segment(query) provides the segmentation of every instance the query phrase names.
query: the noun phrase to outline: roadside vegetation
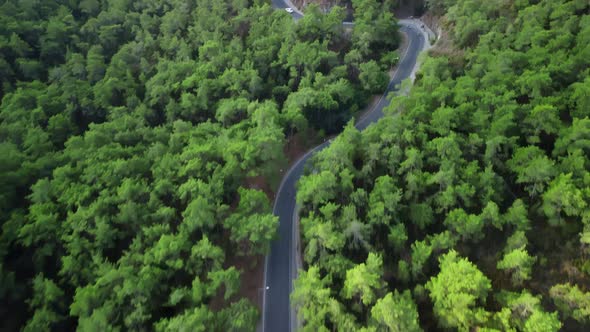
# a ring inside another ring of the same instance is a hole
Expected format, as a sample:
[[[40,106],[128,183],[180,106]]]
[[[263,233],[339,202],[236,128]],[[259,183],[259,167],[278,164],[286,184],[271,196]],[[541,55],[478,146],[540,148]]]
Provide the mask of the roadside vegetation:
[[[385,117],[360,134],[350,123],[332,145],[315,156],[308,175],[298,182],[304,266],[292,295],[305,331],[407,331],[430,330],[487,331],[584,331],[590,327],[590,144],[590,4],[584,0],[494,1],[480,0],[426,0],[427,6],[441,16],[452,41],[430,51],[408,96],[395,96]]]
[[[0,7],[0,298],[0,330],[113,331],[206,331],[253,330],[259,318],[255,297],[246,298],[240,285],[244,272],[239,266],[255,266],[266,252],[277,228],[277,218],[271,214],[269,196],[256,185],[260,180],[273,186],[279,179],[279,169],[285,166],[284,145],[296,132],[308,136],[337,132],[373,95],[385,89],[387,70],[394,62],[399,39],[396,21],[374,1],[358,1],[364,13],[349,39],[342,26],[343,10],[336,8],[325,16],[313,5],[307,9],[305,18],[296,23],[285,11],[274,10],[265,1],[171,0],[162,1],[142,0],[24,1],[3,1]]]

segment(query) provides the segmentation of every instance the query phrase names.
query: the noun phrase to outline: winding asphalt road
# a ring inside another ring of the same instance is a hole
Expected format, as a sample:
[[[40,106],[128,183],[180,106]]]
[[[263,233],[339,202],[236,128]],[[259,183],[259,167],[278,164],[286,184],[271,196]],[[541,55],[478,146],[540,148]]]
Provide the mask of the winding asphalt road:
[[[305,163],[315,153],[327,147],[331,143],[331,139],[309,151],[292,166],[283,178],[274,202],[273,213],[279,217],[278,239],[271,244],[271,250],[265,261],[262,325],[262,332],[289,332],[295,328],[295,319],[289,297],[293,287],[293,282],[297,272],[296,259],[297,251],[295,247],[294,234],[299,234],[294,231],[296,214],[296,183],[302,175]],[[390,103],[387,97],[402,81],[410,76],[414,70],[419,53],[424,49],[427,42],[420,28],[419,24],[412,20],[400,20],[400,30],[407,35],[409,43],[386,90],[374,107],[358,121],[355,127],[361,131],[379,119],[383,116],[382,109]],[[278,9],[292,6],[284,0],[272,0],[273,6]],[[290,13],[296,20],[302,17],[299,12]]]

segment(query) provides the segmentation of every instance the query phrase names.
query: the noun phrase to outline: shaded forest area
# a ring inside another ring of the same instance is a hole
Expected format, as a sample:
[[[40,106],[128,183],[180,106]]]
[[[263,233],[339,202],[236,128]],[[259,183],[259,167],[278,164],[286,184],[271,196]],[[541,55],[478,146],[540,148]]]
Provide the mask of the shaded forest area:
[[[296,280],[292,300],[298,305],[304,331],[404,331],[437,330],[479,331],[586,331],[590,329],[590,4],[587,0],[429,0],[428,9],[440,15],[452,40],[430,51],[409,94],[394,97],[385,117],[361,133],[350,124],[331,146],[316,155],[307,175],[297,184],[305,269]]]
[[[275,234],[278,219],[271,214],[269,198],[264,192],[248,185],[255,176],[275,185],[284,162],[283,144],[296,132],[311,136],[336,132],[364,105],[372,94],[383,91],[388,81],[386,72],[397,60],[397,21],[374,0],[357,1],[355,5],[364,12],[350,36],[342,29],[343,10],[337,8],[324,16],[315,5],[307,8],[305,18],[296,23],[285,11],[276,11],[263,1],[172,0],[158,1],[103,0],[57,1],[4,1],[0,6],[0,213],[0,329],[32,331],[60,330],[103,331],[173,330],[208,331],[253,330],[260,316],[255,303],[239,294],[243,271],[230,263],[238,260],[255,264]]]
[[[406,18],[409,16],[421,16],[426,11],[426,4],[424,0],[379,0],[388,11],[393,11],[397,18]],[[347,14],[345,19],[348,21],[354,21],[354,8],[352,0],[291,0],[291,3],[295,5],[298,8],[305,8],[310,5],[315,4],[319,6],[320,10],[326,13],[330,11],[333,7],[337,6],[345,8]]]

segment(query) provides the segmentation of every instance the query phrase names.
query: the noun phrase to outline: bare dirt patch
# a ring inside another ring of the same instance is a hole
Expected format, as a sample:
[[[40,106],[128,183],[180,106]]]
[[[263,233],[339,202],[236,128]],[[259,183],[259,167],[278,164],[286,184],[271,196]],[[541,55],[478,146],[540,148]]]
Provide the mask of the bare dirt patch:
[[[302,133],[297,133],[290,138],[285,145],[283,150],[288,160],[289,167],[298,159],[309,149],[310,143],[307,138],[303,137]]]
[[[288,166],[281,170],[281,178],[288,169],[311,148],[319,144],[322,140],[321,135],[316,131],[310,128],[305,132],[297,133],[288,138],[287,142],[284,147],[283,151],[288,161]]]
[[[262,309],[262,288],[264,269],[264,264],[265,258],[261,255],[251,257],[233,257],[231,264],[242,271],[242,275],[239,295],[248,298],[251,302],[256,304],[259,309]]]
[[[433,14],[429,12],[427,12],[422,16],[420,17],[421,21],[428,26],[429,29],[438,34],[437,31],[441,30],[442,29],[441,22],[441,17]]]
[[[261,311],[262,309],[262,286],[264,270],[264,256],[260,255],[254,256],[239,256],[235,255],[227,258],[224,267],[228,268],[232,266],[241,271],[240,286],[238,293],[230,298],[229,301],[224,300],[224,294],[225,290],[223,286],[212,299],[210,303],[210,307],[213,311],[217,311],[227,306],[227,304],[237,301],[242,298],[246,298]]]
[[[250,177],[245,180],[246,184],[246,188],[253,189],[262,190],[271,202],[274,198],[274,192],[267,180],[262,176],[257,176],[253,177]]]
[[[437,42],[434,45],[429,51],[429,55],[432,57],[444,57],[448,58],[450,67],[456,70],[461,70],[466,66],[465,52],[454,44],[451,37],[448,32],[449,29],[439,28],[445,25],[444,19],[432,18],[431,16],[429,28],[434,29],[438,36]]]

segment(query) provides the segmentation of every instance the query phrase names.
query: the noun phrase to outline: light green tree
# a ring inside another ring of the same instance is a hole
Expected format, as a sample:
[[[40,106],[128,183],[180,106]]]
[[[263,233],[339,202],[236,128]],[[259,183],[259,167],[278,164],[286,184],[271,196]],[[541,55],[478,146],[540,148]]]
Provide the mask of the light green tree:
[[[519,286],[522,285],[523,281],[529,280],[531,278],[532,268],[536,261],[536,257],[530,256],[528,252],[523,246],[509,251],[503,257],[497,264],[497,268],[501,270],[506,270],[510,274],[513,285]]]
[[[311,266],[305,271],[301,271],[298,277],[294,282],[294,289],[291,298],[293,305],[298,308],[298,316],[305,321],[305,326],[308,331],[329,331],[325,326],[327,316],[330,311],[330,306],[332,301],[331,296],[331,291],[329,287],[329,279],[321,278],[318,266]]]
[[[361,84],[362,88],[368,92],[373,94],[382,92],[386,87],[388,82],[388,78],[387,74],[382,71],[378,64],[374,61],[369,61],[369,62],[360,64],[359,69],[360,70],[359,77]]]
[[[524,184],[526,189],[532,197],[536,197],[544,192],[546,184],[550,182],[555,173],[554,162],[548,158],[542,150],[535,146],[530,146],[526,147],[521,147],[516,150],[512,158],[507,163],[511,170],[517,174],[517,178],[516,182],[520,184]]]
[[[587,205],[581,190],[576,187],[572,180],[572,173],[568,174],[561,174],[550,183],[549,187],[542,197],[543,199],[542,209],[548,220],[551,225],[563,225],[565,221],[563,215],[570,217],[580,216]]]
[[[393,332],[411,332],[422,331],[418,323],[418,316],[417,307],[412,298],[410,291],[407,290],[400,294],[396,289],[393,293],[389,293],[384,297],[378,300],[372,308],[371,311],[371,317],[375,321],[378,328],[384,328],[388,331]]]
[[[588,323],[590,320],[590,292],[584,292],[576,285],[572,285],[568,283],[563,284],[558,284],[550,288],[549,294],[555,304],[564,317],[572,317],[581,323]]]
[[[444,328],[455,328],[461,331],[468,331],[473,328],[482,325],[487,319],[488,313],[479,305],[484,304],[488,292],[491,288],[491,282],[476,266],[465,258],[460,258],[456,251],[452,250],[440,257],[439,262],[440,270],[439,274],[428,281],[425,287],[429,292],[431,298],[434,304],[434,312],[438,319],[440,326]]]
[[[381,256],[373,253],[369,253],[366,262],[358,265],[346,272],[346,277],[342,291],[344,298],[351,299],[357,299],[358,303],[362,303],[366,306],[373,304],[376,300],[379,292],[383,286],[382,276],[383,272],[383,262]]]

